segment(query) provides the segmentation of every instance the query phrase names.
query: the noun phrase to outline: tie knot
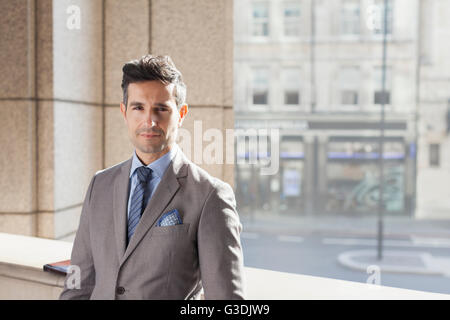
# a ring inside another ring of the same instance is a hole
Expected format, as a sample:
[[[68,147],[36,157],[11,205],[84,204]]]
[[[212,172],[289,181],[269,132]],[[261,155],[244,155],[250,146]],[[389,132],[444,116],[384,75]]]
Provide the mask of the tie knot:
[[[137,176],[139,181],[143,182],[147,182],[148,179],[152,171],[150,168],[144,166],[140,166],[142,167],[137,168]]]

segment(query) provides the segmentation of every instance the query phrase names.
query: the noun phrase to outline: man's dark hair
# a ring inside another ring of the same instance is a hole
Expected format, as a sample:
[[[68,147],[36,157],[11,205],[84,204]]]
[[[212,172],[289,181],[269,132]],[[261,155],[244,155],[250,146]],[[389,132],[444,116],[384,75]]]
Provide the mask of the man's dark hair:
[[[137,60],[133,60],[125,64],[122,69],[123,73],[122,83],[121,85],[123,92],[123,102],[127,107],[128,97],[128,85],[132,83],[157,80],[166,85],[171,84],[175,84],[173,94],[176,100],[178,110],[185,102],[186,98],[186,86],[183,81],[181,72],[176,67],[172,60],[169,56],[158,56],[146,55]]]

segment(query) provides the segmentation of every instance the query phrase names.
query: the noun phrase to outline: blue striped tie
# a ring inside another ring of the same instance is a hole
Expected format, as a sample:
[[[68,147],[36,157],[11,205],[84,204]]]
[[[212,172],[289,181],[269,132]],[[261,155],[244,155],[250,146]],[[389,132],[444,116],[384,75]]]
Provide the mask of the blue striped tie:
[[[133,193],[131,200],[130,209],[128,219],[128,244],[132,236],[133,235],[138,224],[143,210],[144,200],[144,195],[148,181],[152,171],[151,169],[144,166],[140,166],[142,167],[137,168],[137,179],[138,181]]]

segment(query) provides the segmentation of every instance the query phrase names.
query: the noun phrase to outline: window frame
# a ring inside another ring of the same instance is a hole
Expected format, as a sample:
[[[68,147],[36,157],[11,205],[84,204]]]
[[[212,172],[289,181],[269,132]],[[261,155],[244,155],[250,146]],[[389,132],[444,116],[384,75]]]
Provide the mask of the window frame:
[[[302,8],[301,3],[293,1],[284,1],[281,5],[281,14],[280,12],[282,19],[282,28],[281,33],[283,38],[287,40],[298,39],[302,36],[302,27],[301,29],[302,21]],[[286,32],[286,23],[288,23],[296,25],[294,24],[297,23],[298,25],[298,34],[292,35],[288,35]],[[299,14],[298,17],[288,17],[285,15],[286,11],[290,7],[296,9],[298,9]]]
[[[338,92],[337,103],[339,111],[354,111],[362,109],[361,98],[361,94],[362,86],[361,88],[362,78],[362,73],[361,66],[357,65],[341,65],[339,69],[338,82]],[[356,95],[357,104],[350,104],[344,103],[343,98],[343,92],[354,92]],[[357,76],[357,80],[353,81],[346,81],[343,76],[347,72],[354,72]]]
[[[382,78],[382,66],[375,66],[373,69],[373,88],[371,96],[371,104],[376,107],[382,106],[382,103],[375,103],[376,95],[382,92],[382,86],[381,82]],[[388,97],[388,101],[383,104],[388,107],[392,106],[392,95],[393,89],[392,87],[393,71],[392,67],[388,65],[386,68],[386,84],[385,91]],[[379,72],[379,75],[376,73]]]
[[[339,32],[341,37],[350,38],[356,38],[360,36],[362,32],[361,27],[361,4],[359,0],[344,0],[341,2],[340,19],[339,28],[340,28]],[[356,19],[353,15],[353,17],[352,21],[348,22],[349,24],[353,24],[357,25],[357,29],[358,29],[356,33],[351,32],[353,33],[344,32],[344,25],[348,19],[344,19],[350,16],[351,10],[348,10],[349,5],[352,4],[353,2],[356,6],[358,10],[358,15]],[[353,20],[357,20],[356,22]]]
[[[271,103],[270,83],[271,79],[271,67],[266,65],[255,65],[250,67],[250,87],[248,101],[249,111],[266,111],[270,109]],[[266,88],[259,87],[257,84],[255,87],[255,76],[258,71],[265,70],[267,73],[267,84]],[[254,104],[254,94],[255,90],[261,90],[265,89],[267,92],[267,104]]]
[[[428,161],[430,169],[431,168],[440,168],[441,158],[441,148],[440,143],[430,143],[429,146],[429,161]]]
[[[373,0],[373,2],[366,10],[366,26],[372,38],[378,39],[383,37],[384,12],[384,0]],[[388,0],[388,5],[387,28],[387,34],[386,32],[387,37],[392,37],[394,33],[394,0]],[[372,28],[368,28],[368,20],[369,12],[371,7],[380,12],[375,14],[374,19],[374,24],[380,23],[378,28],[376,25]],[[379,14],[379,22],[378,20],[377,14]]]
[[[270,1],[257,0],[250,3],[250,20],[249,18],[250,26],[250,38],[254,40],[258,40],[267,41],[271,36],[271,25],[270,18],[271,20],[270,5]],[[264,6],[267,11],[267,17],[254,17],[255,9],[258,6]],[[256,24],[261,25],[267,24],[267,35],[261,34],[255,34],[256,27],[255,26]]]
[[[285,111],[291,111],[295,110],[298,111],[302,105],[302,85],[301,78],[302,70],[301,66],[297,65],[290,65],[286,66],[281,66],[280,71],[281,99],[280,104]],[[292,71],[297,72],[299,76],[298,81],[299,79],[298,86],[294,87],[287,86],[286,78],[288,78],[287,73]],[[286,104],[285,97],[287,91],[292,92],[296,92],[298,96],[298,104]],[[284,76],[286,73],[286,77]]]

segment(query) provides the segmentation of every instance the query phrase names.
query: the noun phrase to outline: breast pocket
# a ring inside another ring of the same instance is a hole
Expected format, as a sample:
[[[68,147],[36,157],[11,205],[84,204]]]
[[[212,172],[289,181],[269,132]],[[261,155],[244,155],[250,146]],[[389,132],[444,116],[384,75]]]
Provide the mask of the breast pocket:
[[[188,234],[189,227],[189,223],[184,223],[186,224],[181,224],[170,226],[157,226],[153,228],[152,232],[152,236],[171,236],[176,237],[186,235]]]

